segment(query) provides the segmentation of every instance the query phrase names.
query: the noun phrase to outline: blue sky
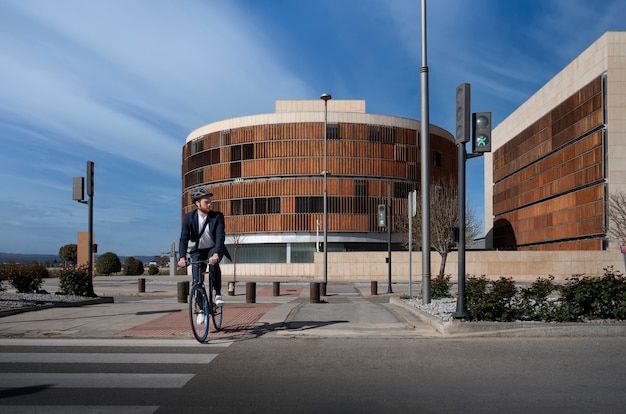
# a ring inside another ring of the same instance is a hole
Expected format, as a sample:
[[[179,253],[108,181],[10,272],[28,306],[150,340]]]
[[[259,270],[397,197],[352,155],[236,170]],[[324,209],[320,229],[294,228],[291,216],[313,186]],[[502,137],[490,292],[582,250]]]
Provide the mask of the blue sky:
[[[181,182],[181,151],[187,135],[197,127],[223,119],[274,111],[275,99],[318,99],[321,93],[331,93],[334,99],[365,99],[368,112],[420,119],[421,0],[106,0],[0,0],[0,252],[55,254],[63,244],[76,243],[77,231],[87,231],[87,207],[72,200],[71,178],[85,175],[87,159],[95,162],[94,230],[100,253],[111,251],[123,256],[156,255],[167,251],[179,235]],[[498,124],[607,30],[625,30],[626,3],[622,0],[431,0],[427,2],[430,122],[453,132],[455,87],[464,82],[472,84],[472,111],[492,111],[494,124]],[[468,200],[480,216],[483,212],[483,167],[480,158],[468,161]]]

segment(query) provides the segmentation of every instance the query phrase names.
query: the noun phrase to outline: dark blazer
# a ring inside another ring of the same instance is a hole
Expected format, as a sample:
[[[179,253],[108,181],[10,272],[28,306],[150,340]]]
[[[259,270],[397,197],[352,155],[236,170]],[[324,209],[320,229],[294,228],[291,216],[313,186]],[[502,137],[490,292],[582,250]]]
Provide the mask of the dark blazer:
[[[208,257],[216,253],[219,255],[220,261],[224,255],[230,260],[232,260],[228,251],[225,245],[225,221],[222,212],[210,211],[208,217],[208,229],[211,233],[211,237],[216,245],[209,250]],[[183,220],[182,228],[179,243],[179,258],[186,257],[189,242],[191,241],[196,243],[191,252],[192,253],[197,250],[197,245],[199,238],[199,233],[201,229],[198,224],[198,212],[195,210],[186,214]]]

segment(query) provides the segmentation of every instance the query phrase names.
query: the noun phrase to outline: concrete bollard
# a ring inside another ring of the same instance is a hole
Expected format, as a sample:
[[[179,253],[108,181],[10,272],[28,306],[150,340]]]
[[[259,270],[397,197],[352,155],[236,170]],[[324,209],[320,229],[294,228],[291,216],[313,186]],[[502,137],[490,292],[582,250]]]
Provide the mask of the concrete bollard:
[[[273,296],[280,296],[280,282],[273,282]]]
[[[255,303],[256,301],[256,282],[246,282],[246,303]]]
[[[320,283],[318,282],[311,282],[310,285],[310,303],[320,303]]]
[[[189,294],[189,285],[190,285],[189,281],[184,281],[180,282],[177,282],[177,293],[178,303],[187,303],[187,298]]]
[[[138,281],[138,292],[141,293],[145,292],[145,278],[139,278]]]
[[[326,290],[327,284],[326,282],[320,282],[320,296],[327,296]]]
[[[377,288],[378,282],[376,281],[371,281],[371,295],[373,296],[377,295]]]

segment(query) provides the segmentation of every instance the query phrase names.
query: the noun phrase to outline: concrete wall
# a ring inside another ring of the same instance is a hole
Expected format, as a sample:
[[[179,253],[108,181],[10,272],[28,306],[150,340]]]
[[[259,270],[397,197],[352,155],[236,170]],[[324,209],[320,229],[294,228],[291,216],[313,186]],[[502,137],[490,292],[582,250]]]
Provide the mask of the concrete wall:
[[[538,277],[554,276],[557,281],[561,282],[575,274],[584,274],[590,276],[598,276],[604,273],[604,268],[611,265],[618,271],[625,273],[624,256],[618,251],[602,251],[525,252],[511,251],[470,251],[466,253],[466,273],[471,276],[483,275],[493,280],[502,277],[511,277],[517,282],[533,282]],[[372,252],[336,253],[328,252],[328,281],[375,281],[386,282],[388,278],[388,265],[385,260],[388,252]],[[315,263],[281,264],[237,264],[237,280],[242,282],[249,278],[273,280],[272,278],[319,281],[323,280],[323,253],[315,253]],[[406,283],[409,279],[408,252],[392,252],[392,282]],[[422,276],[422,252],[412,252],[412,279],[414,283],[421,282]],[[458,257],[455,251],[448,256],[445,273],[452,276],[452,280],[456,282],[458,271]],[[441,261],[438,253],[431,253],[431,273],[434,277],[438,274]],[[225,280],[232,280],[233,264],[223,264],[222,269]]]

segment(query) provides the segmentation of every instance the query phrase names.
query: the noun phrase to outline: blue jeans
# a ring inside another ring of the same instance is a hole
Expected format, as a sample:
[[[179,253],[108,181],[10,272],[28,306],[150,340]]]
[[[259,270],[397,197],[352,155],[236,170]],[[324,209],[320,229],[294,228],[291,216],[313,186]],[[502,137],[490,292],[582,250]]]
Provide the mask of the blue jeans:
[[[221,295],[221,270],[219,264],[210,266],[209,273],[211,282],[215,291],[216,295]],[[207,263],[202,263],[192,265],[192,285],[198,282],[201,276],[206,270]],[[192,262],[203,261],[208,260],[209,249],[199,249],[189,254]]]

